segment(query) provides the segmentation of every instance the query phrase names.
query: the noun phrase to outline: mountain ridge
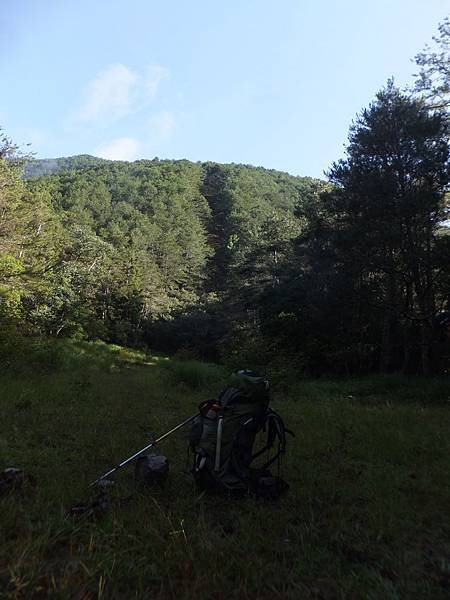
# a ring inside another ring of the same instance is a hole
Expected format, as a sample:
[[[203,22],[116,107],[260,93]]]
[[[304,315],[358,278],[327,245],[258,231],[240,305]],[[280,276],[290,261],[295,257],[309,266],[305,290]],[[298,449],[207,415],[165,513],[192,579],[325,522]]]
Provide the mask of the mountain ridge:
[[[205,167],[209,165],[216,165],[220,167],[243,167],[271,173],[279,173],[296,179],[305,180],[325,181],[323,179],[307,175],[295,175],[282,170],[244,163],[223,163],[215,161],[194,161],[187,159],[159,159],[158,157],[137,159],[133,161],[107,159],[88,154],[77,155],[38,159],[34,158],[27,160],[24,166],[24,178],[27,179],[59,173],[65,171],[79,170],[93,168],[113,163],[118,164],[126,164],[130,165],[142,163],[158,164],[159,163],[180,163],[199,164]]]

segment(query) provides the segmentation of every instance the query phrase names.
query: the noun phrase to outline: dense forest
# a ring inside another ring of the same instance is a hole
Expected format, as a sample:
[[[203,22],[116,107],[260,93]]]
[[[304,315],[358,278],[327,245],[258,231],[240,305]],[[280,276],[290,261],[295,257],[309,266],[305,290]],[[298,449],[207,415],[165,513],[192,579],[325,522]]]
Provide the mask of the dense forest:
[[[449,143],[448,130],[448,73],[436,84],[434,58],[422,53],[416,59],[422,70],[414,92],[402,92],[390,81],[351,125],[345,158],[331,165],[325,181],[245,165],[190,162],[186,160],[140,160],[130,163],[83,156],[38,161],[22,156],[6,134],[0,144],[0,311],[4,359],[17,335],[96,339],[232,364],[294,368],[300,373],[316,375],[400,371],[406,373],[446,372],[449,368],[448,342],[439,317],[450,309],[450,230],[448,226]],[[442,40],[448,39],[448,22],[441,29]]]

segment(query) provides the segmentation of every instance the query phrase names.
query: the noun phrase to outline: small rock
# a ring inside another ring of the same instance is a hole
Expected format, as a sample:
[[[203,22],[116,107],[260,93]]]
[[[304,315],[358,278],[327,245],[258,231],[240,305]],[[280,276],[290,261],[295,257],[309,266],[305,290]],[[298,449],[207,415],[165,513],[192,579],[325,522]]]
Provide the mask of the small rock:
[[[34,484],[34,479],[30,476],[24,473],[23,469],[13,468],[12,467],[6,469],[0,473],[0,495],[10,492],[14,491],[21,490],[29,484]]]

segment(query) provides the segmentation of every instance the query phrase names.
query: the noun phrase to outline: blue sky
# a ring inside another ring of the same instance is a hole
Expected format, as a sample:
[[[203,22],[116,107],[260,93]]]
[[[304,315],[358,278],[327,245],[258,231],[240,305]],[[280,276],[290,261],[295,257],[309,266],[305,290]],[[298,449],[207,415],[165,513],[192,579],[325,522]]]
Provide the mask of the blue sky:
[[[252,164],[282,170],[297,175],[323,176],[323,171],[342,155],[350,122],[392,75],[401,87],[411,83],[415,65],[410,61],[437,32],[437,25],[449,13],[449,0],[379,0],[373,3],[354,0],[227,0],[125,0],[0,0],[0,66],[1,70],[0,125],[17,144],[29,143],[38,157],[66,156],[83,153],[126,160],[157,157]]]

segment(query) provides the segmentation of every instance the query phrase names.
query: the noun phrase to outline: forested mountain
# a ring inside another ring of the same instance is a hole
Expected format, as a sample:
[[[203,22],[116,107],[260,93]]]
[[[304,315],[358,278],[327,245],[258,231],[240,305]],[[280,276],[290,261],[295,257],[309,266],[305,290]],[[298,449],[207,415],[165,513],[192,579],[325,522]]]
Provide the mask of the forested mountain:
[[[24,162],[18,159],[10,142],[4,137],[0,154],[0,279],[2,335],[10,340],[12,332],[34,335],[98,338],[128,345],[148,344],[154,349],[247,365],[288,364],[306,373],[341,373],[397,370],[427,373],[448,368],[439,347],[441,333],[436,326],[436,315],[450,308],[450,235],[442,223],[446,216],[449,179],[448,115],[404,94],[389,83],[351,127],[346,158],[331,166],[327,182],[244,165],[163,160],[107,161],[88,156]]]
[[[24,176],[26,179],[43,176],[63,171],[79,170],[80,169],[98,166],[108,162],[104,159],[89,155],[77,155],[77,156],[54,158],[28,160],[24,166]]]
[[[20,305],[20,319],[29,329],[48,335],[77,335],[102,338],[126,344],[146,343],[172,351],[186,346],[196,352],[217,354],[216,342],[221,339],[230,319],[255,309],[248,295],[273,284],[277,277],[277,253],[302,230],[306,220],[300,214],[325,185],[320,181],[242,165],[196,164],[186,161],[138,161],[131,163],[98,160],[92,157],[83,156],[47,161],[28,161],[24,169],[25,181],[16,180],[17,192],[22,195],[22,202],[35,212],[38,204],[44,212],[39,222],[23,224],[30,239],[18,241],[16,271],[3,272],[10,303],[14,295]],[[243,282],[242,271],[254,266]]]

